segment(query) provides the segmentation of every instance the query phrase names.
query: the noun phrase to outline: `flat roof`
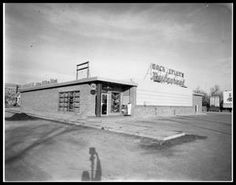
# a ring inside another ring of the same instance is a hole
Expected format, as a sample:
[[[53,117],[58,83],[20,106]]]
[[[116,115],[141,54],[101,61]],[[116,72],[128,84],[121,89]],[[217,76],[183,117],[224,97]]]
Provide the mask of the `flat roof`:
[[[113,83],[123,85],[132,86],[136,86],[139,84],[132,82],[128,82],[120,80],[116,80],[110,79],[99,77],[92,77],[88,78],[85,78],[77,80],[66,82],[58,83],[54,83],[37,86],[27,87],[22,87],[19,89],[21,93],[22,92],[32,91],[46,89],[50,88],[54,88],[66,86],[82,84],[86,83],[95,82],[99,82],[97,81],[104,82]]]
[[[193,95],[200,96],[204,96],[204,94],[200,93],[193,92]]]
[[[5,88],[14,87],[15,89],[17,85],[20,86],[19,84],[11,83],[5,83]]]

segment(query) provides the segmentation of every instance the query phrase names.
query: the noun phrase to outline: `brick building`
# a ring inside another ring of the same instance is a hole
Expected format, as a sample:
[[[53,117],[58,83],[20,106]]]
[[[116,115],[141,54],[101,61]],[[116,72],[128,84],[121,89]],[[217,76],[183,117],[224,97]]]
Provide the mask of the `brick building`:
[[[195,114],[202,111],[202,95],[194,92],[185,86],[184,73],[179,72],[172,69],[168,69],[162,66],[151,64],[150,67],[150,77],[142,80],[138,83],[107,79],[98,77],[87,77],[82,79],[63,83],[45,84],[38,86],[28,87],[20,89],[21,95],[21,107],[22,111],[34,111],[58,113],[77,115],[80,117],[96,116],[98,117],[102,116],[123,115],[125,112],[137,117],[169,116],[191,114]]]
[[[82,117],[92,116],[115,115],[121,115],[122,105],[126,105],[129,103],[135,106],[136,96],[136,90],[137,84],[130,82],[124,82],[115,80],[111,80],[97,77],[90,78],[86,78],[69,82],[60,83],[54,84],[47,84],[42,86],[38,86],[27,88],[21,89],[21,105],[22,111],[31,111],[29,110],[44,112],[53,112],[58,113],[58,112],[70,114],[76,114]],[[132,105],[132,110],[134,107]]]
[[[122,107],[131,104],[131,115],[139,117],[172,115],[185,114],[192,114],[202,111],[202,96],[199,94],[191,93],[191,101],[186,104],[179,105],[175,104],[155,104],[154,103],[142,105],[138,102],[142,101],[142,97],[137,97],[137,92],[138,84],[131,82],[126,82],[101,78],[97,77],[93,77],[74,81],[54,84],[49,84],[42,86],[38,86],[20,89],[21,95],[21,107],[22,111],[34,111],[72,114],[72,115],[76,114],[80,117],[95,116],[103,116],[122,115]],[[164,96],[159,93],[158,95],[161,99],[170,101],[162,97]],[[148,98],[154,102],[153,97],[149,96]],[[183,97],[179,98],[183,103]],[[187,95],[185,99],[189,98]],[[172,96],[176,98],[173,94]]]

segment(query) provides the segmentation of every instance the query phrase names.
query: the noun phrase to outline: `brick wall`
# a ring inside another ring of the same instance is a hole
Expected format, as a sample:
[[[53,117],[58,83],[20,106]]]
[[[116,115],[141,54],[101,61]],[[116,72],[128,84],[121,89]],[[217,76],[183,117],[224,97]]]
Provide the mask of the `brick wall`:
[[[77,114],[81,116],[95,116],[95,95],[91,95],[90,92],[91,87],[87,84],[81,84],[83,85],[78,85],[63,87],[48,89],[39,90],[27,92],[23,92],[21,95],[21,102],[22,110],[28,110],[46,112],[62,112],[63,114],[63,111],[58,111],[59,96],[59,92],[70,91],[80,91],[80,112],[78,113],[72,113],[73,114]],[[71,114],[71,112],[64,112],[70,114]]]
[[[134,110],[136,105],[136,93],[137,87],[132,87],[130,90],[130,103],[132,104],[131,109],[131,114],[134,114]]]
[[[140,105],[136,105],[134,109],[133,115],[136,117],[149,117],[162,116],[166,116],[183,115],[188,115],[195,114],[195,105],[198,105],[198,112],[202,112],[202,96],[195,95],[194,94],[192,98],[193,104],[193,106],[164,106]]]
[[[136,105],[133,113],[134,117],[148,117],[163,116],[167,116],[184,115],[189,115],[194,114],[194,110],[192,106],[150,106]]]

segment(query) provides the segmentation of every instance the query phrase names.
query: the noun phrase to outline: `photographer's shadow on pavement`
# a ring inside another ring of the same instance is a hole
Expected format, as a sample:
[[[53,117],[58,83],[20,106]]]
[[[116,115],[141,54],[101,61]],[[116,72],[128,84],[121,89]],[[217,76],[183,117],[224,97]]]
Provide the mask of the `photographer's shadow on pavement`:
[[[81,180],[84,181],[101,181],[102,174],[101,161],[100,161],[98,153],[97,153],[95,148],[94,147],[90,147],[92,148],[89,148],[90,159],[91,163],[91,175],[90,177],[89,171],[83,171],[82,174]],[[95,158],[96,160],[96,170],[94,170]],[[95,175],[94,173],[95,171]]]

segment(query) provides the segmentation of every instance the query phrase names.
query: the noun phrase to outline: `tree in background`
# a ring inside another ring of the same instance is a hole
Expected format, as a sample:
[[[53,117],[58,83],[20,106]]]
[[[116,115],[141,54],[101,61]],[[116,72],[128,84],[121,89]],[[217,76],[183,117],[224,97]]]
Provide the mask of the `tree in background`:
[[[210,96],[219,96],[220,102],[220,110],[224,109],[223,108],[223,91],[221,91],[219,85],[215,85],[214,87],[210,88]]]
[[[214,87],[210,88],[210,90],[209,94],[202,90],[201,90],[199,86],[194,90],[194,92],[203,94],[202,101],[202,105],[207,107],[207,110],[209,110],[210,106],[210,97],[213,96],[219,96],[220,102],[220,109],[222,112],[223,108],[223,91],[221,90],[220,89],[219,85],[214,85]]]
[[[19,85],[16,85],[15,87],[11,85],[12,86],[5,86],[5,107],[9,107],[18,106],[20,105],[18,104],[20,101],[19,102],[20,98]]]
[[[210,96],[221,96],[222,92],[219,87],[219,85],[215,85],[214,87],[210,88]]]

